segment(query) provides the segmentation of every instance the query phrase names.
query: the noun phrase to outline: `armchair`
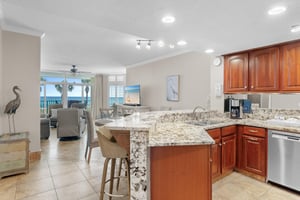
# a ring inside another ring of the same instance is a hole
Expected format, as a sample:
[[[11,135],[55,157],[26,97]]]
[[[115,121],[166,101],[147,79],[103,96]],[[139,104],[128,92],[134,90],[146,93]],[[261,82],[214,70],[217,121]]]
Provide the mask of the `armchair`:
[[[49,104],[48,114],[49,112],[50,122],[50,126],[55,128],[56,127],[57,119],[57,109],[59,109],[63,108],[63,104],[51,104],[50,106]]]
[[[68,108],[64,109],[58,109],[57,114],[57,136],[58,138],[65,137],[71,137],[76,136],[80,137],[83,132],[84,132],[85,128],[85,120],[82,118],[81,117],[80,111],[79,109],[71,108]]]

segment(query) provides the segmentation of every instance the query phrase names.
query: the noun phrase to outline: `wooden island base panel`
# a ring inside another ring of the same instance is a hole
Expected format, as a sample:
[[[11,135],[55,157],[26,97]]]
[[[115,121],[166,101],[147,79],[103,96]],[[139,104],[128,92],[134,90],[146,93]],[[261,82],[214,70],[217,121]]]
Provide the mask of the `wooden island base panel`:
[[[202,200],[211,200],[212,196],[211,172],[210,157],[211,145],[196,145],[194,146],[179,146],[157,147],[152,147],[150,151],[151,163],[150,170],[151,168],[151,200]]]

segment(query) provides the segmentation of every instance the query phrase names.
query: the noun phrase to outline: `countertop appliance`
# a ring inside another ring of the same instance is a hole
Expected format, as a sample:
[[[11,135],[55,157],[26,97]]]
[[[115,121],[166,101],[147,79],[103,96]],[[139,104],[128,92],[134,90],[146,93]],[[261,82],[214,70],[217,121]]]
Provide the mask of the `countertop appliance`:
[[[268,171],[267,180],[287,187],[300,192],[300,175],[299,171],[300,167],[300,155],[299,157],[300,149],[300,134],[286,132],[274,130],[268,130]]]
[[[229,102],[229,108],[230,114],[230,118],[236,119],[240,118],[240,114],[241,110],[240,101],[239,99],[230,99]]]

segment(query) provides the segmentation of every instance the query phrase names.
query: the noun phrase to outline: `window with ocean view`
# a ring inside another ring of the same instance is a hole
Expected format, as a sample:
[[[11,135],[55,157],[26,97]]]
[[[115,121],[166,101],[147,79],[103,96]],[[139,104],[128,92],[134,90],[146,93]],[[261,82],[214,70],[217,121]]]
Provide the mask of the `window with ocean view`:
[[[66,104],[69,108],[72,103],[85,103],[86,107],[89,108],[91,107],[91,78],[73,78],[50,76],[41,76],[40,91],[40,107],[41,113],[48,113],[48,109],[50,104]]]
[[[124,93],[125,79],[125,75],[111,75],[108,77],[108,81],[109,101],[109,106],[111,106],[115,103],[119,104],[123,104],[124,100]]]

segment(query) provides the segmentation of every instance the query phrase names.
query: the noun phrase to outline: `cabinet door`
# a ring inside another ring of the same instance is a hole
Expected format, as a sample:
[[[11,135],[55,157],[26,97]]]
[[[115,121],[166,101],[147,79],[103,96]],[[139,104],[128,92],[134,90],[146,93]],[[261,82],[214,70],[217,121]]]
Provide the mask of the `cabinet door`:
[[[209,135],[215,140],[215,144],[212,145],[211,150],[212,170],[212,177],[213,181],[221,175],[221,139],[220,140],[221,135],[221,131],[219,128],[217,129],[208,130]]]
[[[220,141],[221,143],[220,139],[216,139],[218,140],[215,140],[215,144],[213,145],[212,146],[212,177],[213,180],[221,175],[221,162],[220,164],[221,158],[221,150]]]
[[[248,91],[248,53],[242,53],[244,54],[239,54],[227,56],[225,56],[224,75],[224,93],[226,93],[243,92]]]
[[[281,63],[280,67],[281,73],[281,90],[286,91],[300,91],[300,42],[295,43],[282,46],[281,51]]]
[[[252,91],[278,91],[279,89],[279,50],[278,46],[273,48],[269,48],[250,52],[249,62],[249,90]]]
[[[258,137],[252,136],[244,135],[242,136],[243,144],[243,157],[244,161],[243,162],[243,169],[247,170],[248,171],[262,176],[266,176],[266,140],[267,139]]]
[[[222,173],[225,173],[233,170],[236,164],[236,134],[233,134],[228,136],[222,137]]]

